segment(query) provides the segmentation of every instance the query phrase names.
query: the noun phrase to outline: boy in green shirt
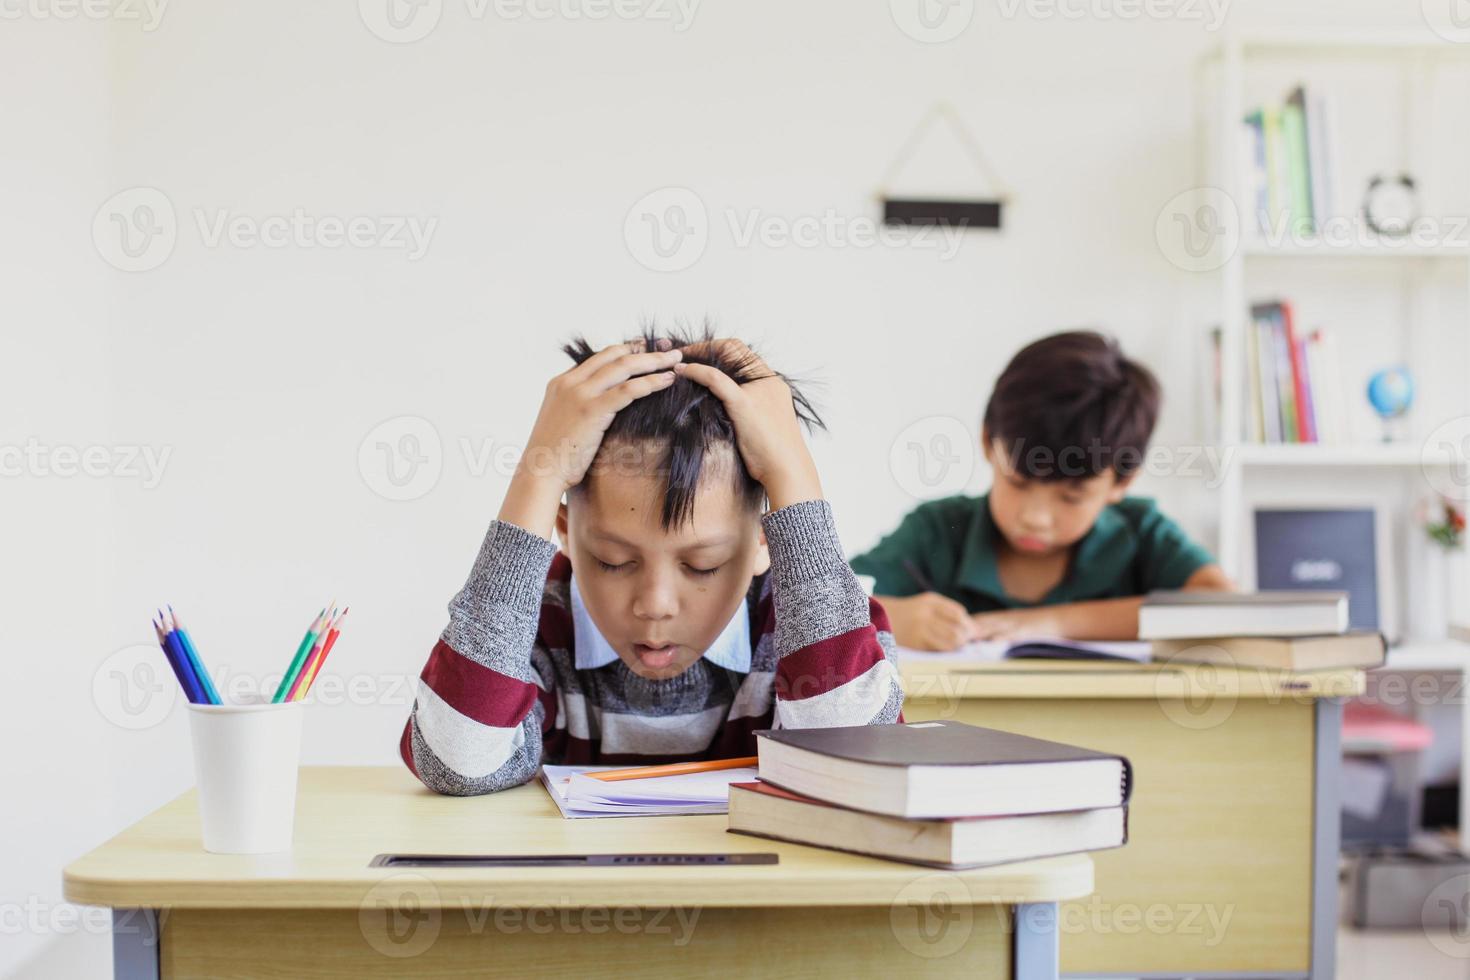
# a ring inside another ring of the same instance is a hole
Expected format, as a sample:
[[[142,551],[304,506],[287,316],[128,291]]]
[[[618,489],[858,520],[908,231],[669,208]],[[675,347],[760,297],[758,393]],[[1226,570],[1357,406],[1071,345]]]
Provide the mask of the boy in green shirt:
[[[1146,499],[1125,496],[1143,460],[1158,413],[1160,389],[1153,375],[1099,333],[1082,331],[1057,334],[1033,343],[1017,353],[998,380],[983,417],[982,449],[996,474],[990,492],[977,498],[957,496],[921,504],[874,548],[850,562],[857,573],[875,576],[874,594],[888,612],[898,644],[919,650],[952,650],[969,641],[1039,635],[1102,640],[1136,638],[1141,595],[1156,589],[1229,590],[1232,585],[1210,555]]]

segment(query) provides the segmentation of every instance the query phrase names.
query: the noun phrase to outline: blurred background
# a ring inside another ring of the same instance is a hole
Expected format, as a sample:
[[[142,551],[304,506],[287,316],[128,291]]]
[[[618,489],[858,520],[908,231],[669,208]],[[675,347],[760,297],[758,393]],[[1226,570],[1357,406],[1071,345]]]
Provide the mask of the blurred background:
[[[1153,496],[1249,587],[1257,577],[1252,515],[1263,506],[1371,510],[1381,627],[1400,643],[1403,669],[1456,677],[1466,588],[1460,553],[1429,533],[1464,498],[1470,352],[1469,9],[1459,0],[869,0],[437,0],[225,5],[176,0],[0,0],[0,281],[3,285],[0,410],[0,733],[4,738],[0,970],[13,977],[105,975],[107,922],[61,902],[60,866],[193,784],[183,707],[159,661],[148,617],[173,602],[221,675],[248,686],[282,666],[315,610],[336,596],[353,614],[307,722],[305,763],[392,764],[416,676],[495,511],[564,340],[576,333],[611,344],[646,320],[703,322],[757,344],[777,369],[811,380],[830,428],[813,446],[849,554],[870,545],[921,499],[986,487],[974,440],[991,381],[1020,345],[1061,328],[1106,329],[1163,379],[1166,405],[1138,492]],[[1257,323],[1285,307],[1295,319],[1311,374],[1315,431],[1282,429]],[[1315,163],[1305,204],[1289,164],[1259,161],[1248,115],[1280,119],[1300,86]],[[1463,696],[1411,705],[1436,737],[1420,768],[1455,822]],[[882,197],[1003,202],[999,229],[885,226]],[[1394,946],[1382,963],[1413,963],[1414,949]]]

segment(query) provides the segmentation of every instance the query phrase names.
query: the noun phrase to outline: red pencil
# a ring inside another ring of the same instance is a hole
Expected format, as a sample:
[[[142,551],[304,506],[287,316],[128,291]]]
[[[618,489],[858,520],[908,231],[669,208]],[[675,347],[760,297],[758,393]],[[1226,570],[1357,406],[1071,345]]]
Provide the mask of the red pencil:
[[[299,700],[304,687],[304,681],[308,674],[308,670],[313,660],[318,657],[326,639],[336,613],[335,606],[330,606],[331,612],[324,614],[312,645],[307,652],[283,700],[288,702]]]
[[[299,682],[300,691],[292,693],[288,700],[301,700],[305,698],[321,667],[340,634],[340,626],[350,608],[346,607],[331,624],[325,640],[303,668]]]

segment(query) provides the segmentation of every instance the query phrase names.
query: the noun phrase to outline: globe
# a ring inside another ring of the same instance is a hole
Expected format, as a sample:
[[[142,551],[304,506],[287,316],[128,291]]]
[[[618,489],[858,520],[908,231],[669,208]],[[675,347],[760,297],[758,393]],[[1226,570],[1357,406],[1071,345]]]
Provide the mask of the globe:
[[[1370,379],[1367,388],[1367,397],[1374,410],[1385,420],[1393,419],[1403,415],[1411,406],[1414,395],[1414,387],[1412,378],[1406,368],[1396,367],[1375,372]]]

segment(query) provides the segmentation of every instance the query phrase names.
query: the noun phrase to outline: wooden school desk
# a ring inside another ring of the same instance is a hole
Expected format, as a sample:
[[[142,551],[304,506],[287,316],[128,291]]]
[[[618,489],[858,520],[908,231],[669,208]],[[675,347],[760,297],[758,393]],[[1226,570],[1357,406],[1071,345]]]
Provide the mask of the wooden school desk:
[[[1123,754],[1134,764],[1135,785],[1130,812],[1130,841],[1124,848],[1096,853],[1096,893],[1061,909],[1061,967],[1063,974],[1144,976],[1332,978],[1336,942],[1341,699],[1363,691],[1362,672],[1345,670],[1296,674],[1175,664],[1019,660],[982,663],[927,659],[902,661],[906,721],[947,718]]]
[[[115,974],[118,978],[251,977],[386,977],[771,975],[1057,977],[1057,901],[1084,897],[1092,888],[1092,863],[1084,855],[952,873],[726,832],[726,815],[563,820],[539,783],[473,799],[433,796],[402,768],[303,768],[292,852],[265,856],[221,856],[202,851],[194,792],[190,791],[65,868],[65,895],[72,902],[113,907]],[[417,869],[369,866],[377,854],[447,853],[553,854],[775,852],[779,864],[706,867],[449,868]]]

